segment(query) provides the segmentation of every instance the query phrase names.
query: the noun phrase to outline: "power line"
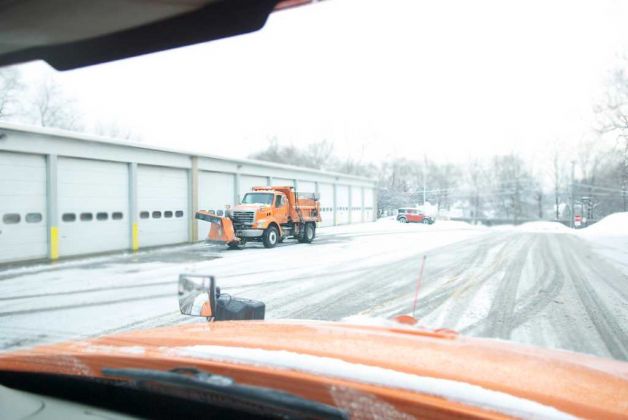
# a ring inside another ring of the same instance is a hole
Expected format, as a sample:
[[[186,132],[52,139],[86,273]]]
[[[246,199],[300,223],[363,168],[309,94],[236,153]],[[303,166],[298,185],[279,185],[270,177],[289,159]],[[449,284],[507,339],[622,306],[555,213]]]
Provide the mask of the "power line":
[[[610,187],[598,186],[590,184],[582,183],[574,183],[578,186],[580,186],[592,189],[596,189],[605,191],[618,192],[626,192],[620,188],[614,188]]]

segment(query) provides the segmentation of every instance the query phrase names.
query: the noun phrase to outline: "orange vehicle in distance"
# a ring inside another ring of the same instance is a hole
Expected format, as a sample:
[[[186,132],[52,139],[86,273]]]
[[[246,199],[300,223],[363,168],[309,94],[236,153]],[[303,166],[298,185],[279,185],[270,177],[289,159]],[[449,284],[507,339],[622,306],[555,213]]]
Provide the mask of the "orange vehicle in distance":
[[[317,223],[321,221],[319,197],[318,193],[308,193],[296,192],[293,186],[257,186],[252,188],[251,192],[246,193],[239,205],[227,209],[224,216],[218,216],[206,211],[199,211],[195,213],[195,218],[212,224],[207,240],[208,243],[225,244],[232,248],[237,248],[245,245],[247,241],[261,241],[266,248],[272,248],[287,238],[294,238],[303,243],[310,243],[315,239]]]

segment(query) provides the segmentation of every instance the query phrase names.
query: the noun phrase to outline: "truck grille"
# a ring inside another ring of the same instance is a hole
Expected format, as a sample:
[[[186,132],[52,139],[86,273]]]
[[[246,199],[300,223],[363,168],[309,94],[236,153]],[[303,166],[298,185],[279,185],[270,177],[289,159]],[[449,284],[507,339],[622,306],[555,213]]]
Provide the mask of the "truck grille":
[[[255,215],[255,211],[234,211],[232,216],[236,226],[240,227],[251,227],[254,221]]]

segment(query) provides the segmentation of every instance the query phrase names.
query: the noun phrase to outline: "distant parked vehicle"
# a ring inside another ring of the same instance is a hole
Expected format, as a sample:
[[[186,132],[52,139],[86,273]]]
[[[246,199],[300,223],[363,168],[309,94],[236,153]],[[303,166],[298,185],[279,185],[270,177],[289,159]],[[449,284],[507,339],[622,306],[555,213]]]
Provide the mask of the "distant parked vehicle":
[[[434,218],[424,213],[419,209],[415,208],[400,208],[397,215],[396,220],[402,223],[413,223],[434,224]]]

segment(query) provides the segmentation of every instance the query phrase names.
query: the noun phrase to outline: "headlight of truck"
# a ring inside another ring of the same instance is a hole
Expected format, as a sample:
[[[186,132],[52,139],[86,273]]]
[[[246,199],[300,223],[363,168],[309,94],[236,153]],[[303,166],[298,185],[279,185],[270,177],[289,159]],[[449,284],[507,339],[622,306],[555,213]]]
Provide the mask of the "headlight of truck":
[[[258,228],[263,228],[265,226],[266,222],[263,218],[262,220],[257,221],[255,225]]]

